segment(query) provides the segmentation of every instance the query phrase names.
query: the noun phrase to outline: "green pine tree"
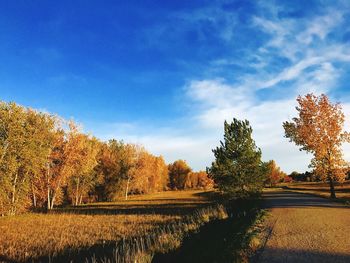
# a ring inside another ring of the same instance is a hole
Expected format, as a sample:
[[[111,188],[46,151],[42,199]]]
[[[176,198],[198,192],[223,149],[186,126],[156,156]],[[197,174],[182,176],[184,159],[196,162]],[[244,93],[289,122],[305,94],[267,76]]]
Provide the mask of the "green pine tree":
[[[252,129],[248,120],[241,121],[234,118],[232,123],[224,122],[224,141],[220,141],[220,146],[213,150],[215,160],[210,168],[207,168],[207,172],[214,180],[219,189],[224,193],[234,198],[246,198],[260,192],[263,186],[263,182],[265,177],[262,167],[261,154],[261,150],[256,146],[255,142],[252,138]]]

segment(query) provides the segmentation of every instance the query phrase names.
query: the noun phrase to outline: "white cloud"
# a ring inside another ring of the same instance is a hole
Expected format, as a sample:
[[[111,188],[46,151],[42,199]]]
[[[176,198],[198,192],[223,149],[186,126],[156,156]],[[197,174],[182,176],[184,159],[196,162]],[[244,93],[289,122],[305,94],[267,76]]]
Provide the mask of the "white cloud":
[[[316,19],[311,20],[307,26],[307,29],[300,34],[296,37],[298,41],[302,43],[309,44],[313,41],[315,37],[317,37],[321,40],[324,40],[328,33],[330,33],[333,28],[338,25],[342,22],[343,16],[342,10],[329,10],[327,15],[326,15],[314,18]]]

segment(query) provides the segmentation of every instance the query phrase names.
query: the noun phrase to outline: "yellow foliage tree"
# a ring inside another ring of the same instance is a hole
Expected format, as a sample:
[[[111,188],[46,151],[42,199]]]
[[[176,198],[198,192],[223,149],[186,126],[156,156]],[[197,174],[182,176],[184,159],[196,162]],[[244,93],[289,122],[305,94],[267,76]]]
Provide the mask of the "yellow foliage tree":
[[[86,134],[78,133],[73,135],[70,139],[71,140],[70,145],[71,151],[74,151],[74,160],[71,165],[73,170],[68,182],[68,191],[70,198],[71,202],[75,205],[82,204],[83,198],[87,197],[89,191],[98,183],[100,179],[94,170],[97,164],[97,155],[99,151],[100,147],[100,142],[96,138],[92,138]]]
[[[298,107],[296,107],[299,116],[295,118],[290,122],[284,122],[283,126],[285,130],[285,136],[294,142],[304,150],[313,154],[313,158],[311,162],[311,166],[317,175],[324,180],[329,182],[331,198],[336,198],[335,191],[334,182],[338,181],[342,182],[346,177],[347,164],[343,159],[341,147],[342,143],[350,141],[349,133],[343,131],[345,116],[339,103],[332,104],[326,95],[316,96],[313,94],[297,97]]]

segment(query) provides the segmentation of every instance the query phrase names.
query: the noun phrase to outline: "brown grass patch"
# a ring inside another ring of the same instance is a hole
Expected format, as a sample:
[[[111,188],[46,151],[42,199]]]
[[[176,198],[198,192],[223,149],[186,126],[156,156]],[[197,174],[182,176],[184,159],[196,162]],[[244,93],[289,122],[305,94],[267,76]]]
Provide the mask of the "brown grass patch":
[[[11,260],[24,261],[41,257],[54,256],[65,251],[73,251],[97,245],[115,243],[121,240],[147,234],[160,227],[168,225],[178,221],[203,207],[207,206],[212,203],[208,198],[208,193],[201,191],[176,191],[140,196],[132,196],[130,200],[110,203],[97,203],[75,207],[59,208],[48,214],[28,214],[12,217],[0,218],[0,260]]]

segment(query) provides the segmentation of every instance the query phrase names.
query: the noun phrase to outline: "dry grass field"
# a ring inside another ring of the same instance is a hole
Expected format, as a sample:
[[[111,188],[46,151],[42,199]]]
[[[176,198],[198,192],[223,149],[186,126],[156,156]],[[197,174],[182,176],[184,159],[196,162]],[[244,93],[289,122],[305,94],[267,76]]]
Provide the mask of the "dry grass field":
[[[63,254],[73,254],[82,249],[100,246],[116,245],[120,240],[140,236],[144,236],[172,223],[182,221],[184,217],[191,215],[200,209],[211,204],[209,197],[210,193],[202,191],[172,191],[152,195],[136,196],[131,196],[130,200],[110,203],[97,203],[75,207],[58,208],[49,214],[30,213],[18,216],[0,218],[0,261],[28,261],[56,257]]]
[[[282,186],[288,189],[300,192],[312,194],[317,195],[323,197],[330,197],[329,187],[328,183],[318,182],[301,182],[297,183],[285,184]],[[349,202],[350,202],[350,181],[347,181],[341,184],[340,183],[336,183],[335,190],[336,188],[336,196],[340,201]]]

